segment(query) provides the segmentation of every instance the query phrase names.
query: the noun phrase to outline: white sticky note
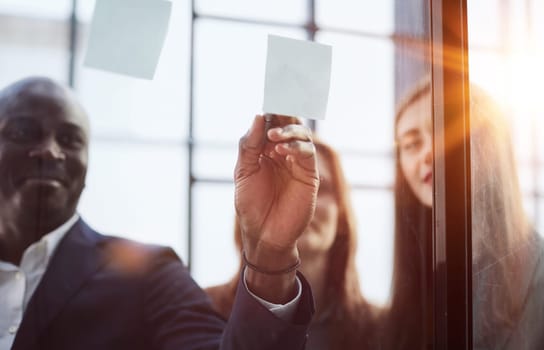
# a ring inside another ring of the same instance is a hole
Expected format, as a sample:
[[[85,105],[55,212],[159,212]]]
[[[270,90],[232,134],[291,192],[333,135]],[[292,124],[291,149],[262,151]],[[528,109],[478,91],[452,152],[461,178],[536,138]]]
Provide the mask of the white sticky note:
[[[268,35],[268,49],[266,66],[265,85],[263,104],[263,111],[267,113],[315,119],[325,119],[330,83],[332,52],[333,47],[308,41],[291,39],[272,35]]]
[[[171,3],[163,0],[97,0],[94,12],[87,51],[84,62],[86,66],[146,79],[153,78],[166,35],[171,11]]]

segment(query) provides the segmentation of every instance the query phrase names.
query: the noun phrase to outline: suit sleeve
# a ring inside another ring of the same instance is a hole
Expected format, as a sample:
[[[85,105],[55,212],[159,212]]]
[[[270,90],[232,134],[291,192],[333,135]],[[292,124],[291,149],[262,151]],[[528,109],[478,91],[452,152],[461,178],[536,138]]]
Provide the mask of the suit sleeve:
[[[145,329],[150,329],[151,349],[174,350],[219,349],[222,335],[226,323],[214,312],[207,296],[191,277],[187,269],[171,249],[160,249],[158,253],[153,255],[153,262],[150,269],[145,275],[142,293],[143,297]]]
[[[262,350],[271,349],[300,350],[304,348],[308,326],[314,311],[313,300],[308,283],[299,274],[303,287],[301,298],[293,322],[283,321],[275,316],[249,294],[241,281],[240,281],[230,320],[227,324],[213,309],[209,298],[190,276],[188,271],[171,249],[162,249],[153,259],[152,267],[146,274],[143,285],[142,296],[145,328],[150,330],[151,348],[165,350]]]
[[[223,336],[221,349],[238,350],[275,350],[279,349],[300,350],[305,348],[309,324],[314,312],[313,298],[309,284],[300,273],[297,273],[302,285],[302,293],[292,322],[284,321],[273,314],[250,294],[240,278],[237,293],[230,318]]]

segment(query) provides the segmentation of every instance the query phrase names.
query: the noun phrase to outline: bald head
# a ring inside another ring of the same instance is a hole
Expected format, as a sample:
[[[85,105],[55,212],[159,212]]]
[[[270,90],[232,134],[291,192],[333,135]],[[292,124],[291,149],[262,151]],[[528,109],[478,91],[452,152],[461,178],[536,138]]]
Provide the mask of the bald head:
[[[85,181],[88,159],[89,122],[86,114],[72,92],[67,88],[50,79],[41,77],[32,77],[14,83],[0,91],[0,201],[3,205],[0,209],[0,219],[6,222],[12,221],[22,235],[33,235],[24,239],[30,243],[57,227],[70,218],[75,212]]]
[[[33,103],[41,103],[45,108],[47,105],[46,111],[52,108],[59,108],[64,109],[80,121],[86,132],[89,133],[89,120],[86,113],[74,94],[70,89],[47,77],[30,77],[15,82],[0,90],[0,119],[15,110],[22,112],[32,107]]]

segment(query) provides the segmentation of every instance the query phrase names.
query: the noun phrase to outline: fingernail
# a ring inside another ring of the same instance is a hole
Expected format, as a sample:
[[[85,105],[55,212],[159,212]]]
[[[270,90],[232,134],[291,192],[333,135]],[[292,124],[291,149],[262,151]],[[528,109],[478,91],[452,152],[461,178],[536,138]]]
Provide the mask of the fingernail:
[[[283,143],[279,144],[278,143],[275,147],[279,149],[280,148],[287,149],[289,148],[289,144]]]

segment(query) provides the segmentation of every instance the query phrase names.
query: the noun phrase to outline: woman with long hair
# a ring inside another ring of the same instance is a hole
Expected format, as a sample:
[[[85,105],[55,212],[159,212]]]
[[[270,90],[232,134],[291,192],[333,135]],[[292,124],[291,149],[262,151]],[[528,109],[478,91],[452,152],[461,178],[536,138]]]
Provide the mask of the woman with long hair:
[[[431,301],[432,290],[431,279],[432,267],[431,254],[432,207],[432,168],[431,87],[430,82],[423,80],[411,90],[398,106],[395,118],[395,142],[396,140],[394,197],[395,203],[395,224],[393,274],[390,309],[385,318],[386,322],[385,332],[382,337],[382,342],[387,349],[421,349],[432,348],[431,317],[432,308]]]
[[[316,304],[316,313],[310,327],[308,343],[306,349],[310,350],[331,349],[374,349],[372,342],[376,335],[374,327],[375,310],[361,295],[355,262],[356,242],[356,224],[351,204],[348,185],[345,180],[338,155],[330,146],[314,138],[314,143],[317,151],[320,176],[320,183],[315,214],[311,222],[297,243],[302,263],[299,269],[311,285]],[[230,313],[238,279],[237,273],[228,283],[206,289],[219,313],[227,319]],[[241,235],[240,228],[236,219],[234,236],[237,247],[241,248]],[[242,263],[239,271],[243,271]]]
[[[544,324],[544,265],[541,239],[534,231],[523,209],[512,143],[507,121],[495,102],[483,90],[472,84],[470,90],[471,131],[473,292],[473,343],[475,349],[544,349],[544,338],[532,323]],[[433,196],[432,179],[433,174],[432,143],[431,84],[429,79],[424,79],[410,91],[397,108],[395,128],[397,168],[395,189],[396,211],[394,266],[391,305],[384,333],[391,339],[388,349],[432,349],[432,285],[431,237],[432,223],[431,212]]]

